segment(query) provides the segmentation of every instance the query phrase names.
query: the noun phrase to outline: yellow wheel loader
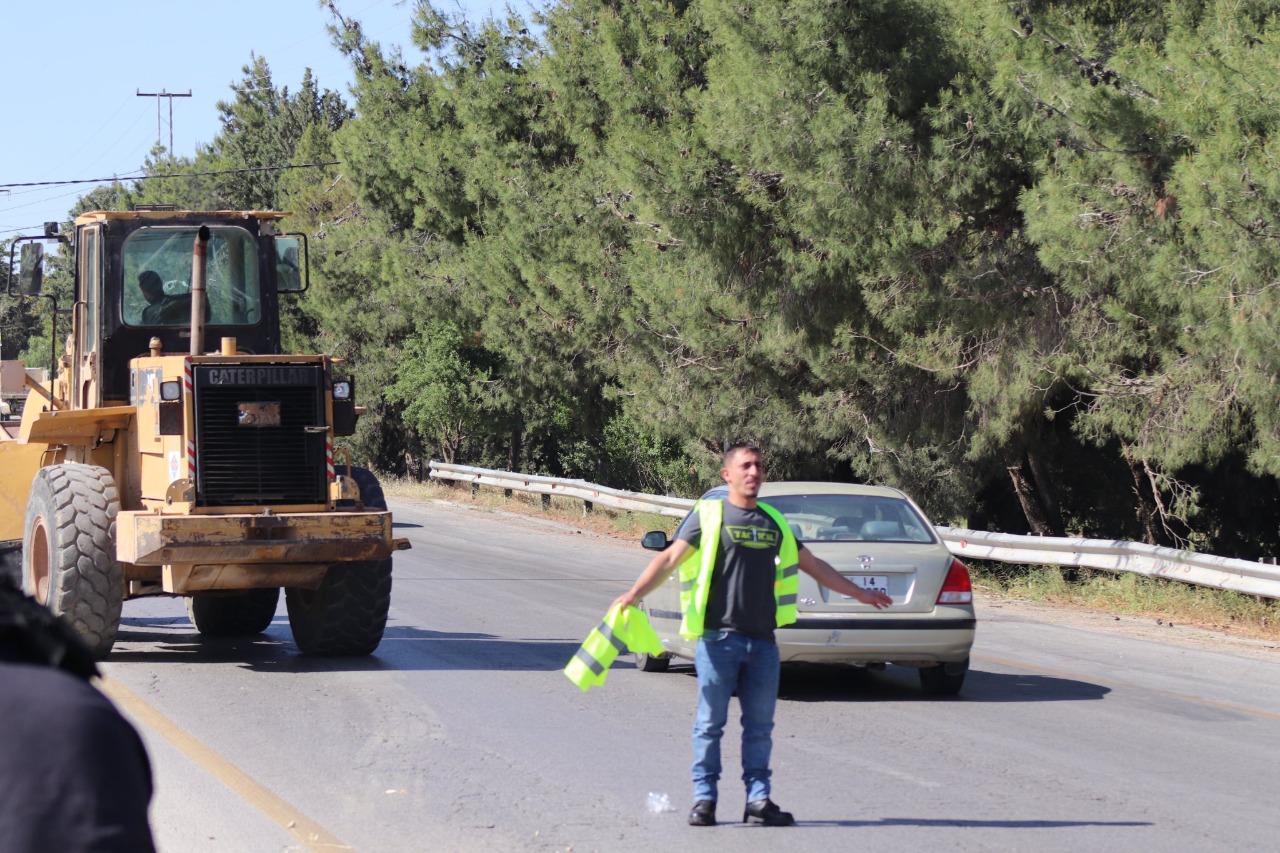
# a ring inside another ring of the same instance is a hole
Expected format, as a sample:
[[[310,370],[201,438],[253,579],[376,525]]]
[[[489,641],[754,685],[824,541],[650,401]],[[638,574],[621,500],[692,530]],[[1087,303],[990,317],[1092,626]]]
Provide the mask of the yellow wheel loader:
[[[0,362],[0,503],[0,571],[72,624],[98,656],[107,656],[117,637],[123,600],[152,595],[184,596],[196,630],[209,636],[263,632],[274,618],[281,588],[296,645],[308,655],[370,654],[381,642],[389,610],[393,551],[409,547],[407,540],[395,539],[381,486],[371,473],[335,456],[334,438],[353,433],[358,415],[351,381],[334,377],[335,358],[281,353],[279,301],[307,288],[306,236],[280,232],[282,213],[255,211],[190,212],[155,207],[124,212],[91,212],[76,218],[73,234],[60,234],[52,223],[41,236],[19,238],[21,261],[11,295],[41,296],[43,241],[59,240],[71,247],[75,284],[73,305],[52,313],[71,317],[65,352],[47,378],[17,362]]]

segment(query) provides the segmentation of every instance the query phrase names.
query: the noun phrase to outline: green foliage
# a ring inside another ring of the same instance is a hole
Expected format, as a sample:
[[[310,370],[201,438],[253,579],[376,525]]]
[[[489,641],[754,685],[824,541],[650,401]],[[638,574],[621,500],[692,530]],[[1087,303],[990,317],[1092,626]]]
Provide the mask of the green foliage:
[[[640,425],[622,411],[609,420],[603,431],[603,454],[601,476],[592,480],[612,487],[638,490],[645,493],[697,497],[705,490],[706,477],[700,477],[698,471],[676,437],[646,433]]]
[[[291,96],[287,86],[278,90],[274,85],[266,58],[254,56],[242,69],[244,77],[233,89],[234,99],[217,103],[222,129],[207,153],[210,167],[223,173],[214,177],[217,196],[236,209],[280,209],[281,171],[271,171],[293,163],[295,151],[308,128],[319,127],[333,132],[351,115],[340,95],[327,90],[321,94],[309,68],[305,71],[299,91]]]
[[[1194,270],[1269,270],[1269,101],[1226,98],[1235,50],[1262,51],[1270,42],[1265,19],[1227,4],[1088,3],[1070,7],[949,1],[610,3],[575,0],[550,7],[536,41],[518,19],[473,25],[421,4],[413,36],[430,60],[412,69],[345,20],[336,32],[359,72],[355,118],[335,138],[359,211],[337,229],[362,247],[337,264],[388,295],[380,336],[397,353],[422,317],[474,331],[504,366],[499,396],[522,420],[507,450],[531,469],[604,472],[694,493],[714,477],[722,441],[752,438],[768,448],[772,476],[874,479],[907,487],[939,517],[989,516],[1049,534],[1116,524],[1116,501],[1100,499],[1077,472],[1100,469],[1134,485],[1125,527],[1149,539],[1182,541],[1193,534],[1204,470],[1244,447],[1262,474],[1274,407],[1261,414],[1268,337],[1249,315],[1271,291],[1166,286]],[[1186,230],[1224,230],[1207,212],[1239,203],[1240,233],[1219,247]],[[1220,75],[1194,75],[1205,43],[1224,53]],[[1247,179],[1224,170],[1257,156]],[[398,377],[402,404],[421,378]],[[1240,110],[1236,125],[1221,122],[1218,109]],[[1239,320],[1221,316],[1233,298]]]
[[[389,402],[403,404],[403,422],[426,439],[446,462],[456,462],[461,451],[468,446],[482,446],[508,415],[501,411],[497,389],[501,367],[500,361],[452,325],[432,323],[413,334],[406,342],[400,358],[398,379],[386,390]]]
[[[1248,4],[1210,2],[1174,7],[1157,28],[1164,38],[1127,41],[1115,38],[1133,27],[1053,14],[1036,28],[1043,40],[1028,44],[1026,62],[1037,70],[1039,81],[1030,94],[1057,126],[1058,141],[1041,180],[1023,198],[1028,234],[1041,247],[1039,256],[1065,292],[1081,302],[1079,348],[1071,367],[1082,385],[1080,434],[1097,441],[1117,437],[1149,474],[1153,501],[1183,502],[1182,520],[1189,523],[1198,506],[1194,485],[1181,473],[1214,467],[1244,449],[1254,472],[1272,478],[1280,469],[1274,386],[1276,373],[1273,289],[1280,249],[1269,236],[1280,198],[1272,178],[1273,140],[1280,115],[1271,91],[1280,39],[1275,21]],[[1067,44],[1086,46],[1076,54]]]
[[[1280,264],[1280,102],[1273,96],[1280,59],[1280,22],[1263,0],[1090,0],[1078,3],[951,0],[800,0],[641,2],[560,0],[536,18],[466,21],[429,2],[418,3],[410,34],[427,59],[414,65],[335,11],[334,40],[356,70],[351,106],[306,75],[296,93],[274,86],[266,59],[254,56],[220,108],[222,134],[188,161],[156,149],[145,166],[157,179],[85,198],[98,206],[169,200],[185,206],[284,207],[310,239],[311,291],[286,303],[286,342],[344,358],[367,413],[348,446],[379,469],[420,474],[429,456],[693,496],[716,481],[723,442],[752,439],[767,449],[770,477],[869,480],[904,487],[940,520],[1051,534],[1119,536],[1255,555],[1280,546],[1280,535],[1237,501],[1247,494],[1269,509],[1280,492],[1280,409],[1275,405]],[[162,175],[240,169],[203,179]],[[243,171],[337,161],[317,169]]]

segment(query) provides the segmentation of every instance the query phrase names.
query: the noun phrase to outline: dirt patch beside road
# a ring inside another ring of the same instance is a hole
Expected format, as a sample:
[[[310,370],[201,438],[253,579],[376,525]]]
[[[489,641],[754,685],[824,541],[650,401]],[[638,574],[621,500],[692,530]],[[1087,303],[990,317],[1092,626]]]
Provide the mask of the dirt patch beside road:
[[[980,621],[984,613],[995,611],[1044,622],[1081,627],[1101,632],[1117,633],[1121,635],[1203,648],[1216,648],[1263,659],[1280,660],[1280,644],[1274,640],[1246,636],[1219,629],[1173,622],[1157,615],[1118,615],[1066,605],[1052,604],[994,595],[978,590],[975,594]]]

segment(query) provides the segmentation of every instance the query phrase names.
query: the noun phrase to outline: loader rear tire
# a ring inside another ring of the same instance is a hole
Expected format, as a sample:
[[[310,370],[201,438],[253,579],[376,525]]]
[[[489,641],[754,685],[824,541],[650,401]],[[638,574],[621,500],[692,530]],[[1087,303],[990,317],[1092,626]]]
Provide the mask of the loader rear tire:
[[[357,561],[335,564],[329,568],[319,588],[315,590],[292,588],[286,589],[286,603],[294,639],[300,651],[311,655],[334,656],[368,655],[381,643],[389,608],[391,584],[391,558],[373,561]]]
[[[303,654],[329,656],[370,655],[381,643],[388,615],[392,582],[392,559],[388,557],[378,560],[345,562],[331,565],[318,589],[286,588],[286,605],[295,642]],[[386,510],[386,503],[382,488],[375,475],[363,468],[352,468],[350,474],[359,486],[362,504],[368,510]]]
[[[187,598],[186,605],[188,616],[200,634],[212,637],[248,636],[264,632],[272,624],[278,605],[280,588],[264,588],[226,594],[213,593],[195,594]]]
[[[105,658],[114,644],[119,630],[124,587],[122,566],[115,560],[115,527],[119,506],[118,492],[111,473],[103,467],[66,462],[40,469],[34,478],[28,500],[23,539],[23,589],[68,623],[98,659]]]
[[[387,506],[384,493],[380,482],[374,474],[366,468],[358,467],[347,468],[348,474],[356,483],[360,492],[360,500],[366,509],[375,510],[385,510]],[[354,508],[354,502],[339,502],[339,507]]]

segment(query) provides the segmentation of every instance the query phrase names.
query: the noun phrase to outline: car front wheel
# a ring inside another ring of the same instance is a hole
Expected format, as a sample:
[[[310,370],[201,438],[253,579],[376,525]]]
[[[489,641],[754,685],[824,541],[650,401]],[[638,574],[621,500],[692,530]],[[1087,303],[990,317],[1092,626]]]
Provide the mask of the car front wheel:
[[[651,655],[643,652],[637,652],[633,654],[636,669],[643,672],[663,672],[668,671],[670,664],[670,654]],[[637,606],[647,617],[648,613],[646,608],[642,604]]]
[[[670,665],[670,656],[665,654],[656,656],[645,653],[634,653],[635,665],[637,669],[643,672],[664,672],[668,670]]]

